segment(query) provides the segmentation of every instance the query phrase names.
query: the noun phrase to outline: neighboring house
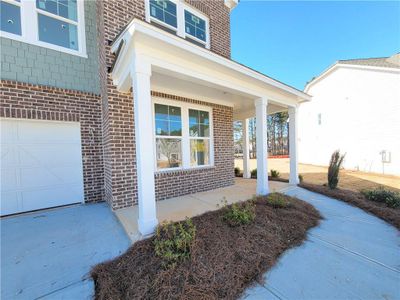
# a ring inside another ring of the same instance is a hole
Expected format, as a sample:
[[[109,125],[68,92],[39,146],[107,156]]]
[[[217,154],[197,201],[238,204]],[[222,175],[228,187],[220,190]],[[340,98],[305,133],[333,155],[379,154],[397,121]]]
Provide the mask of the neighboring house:
[[[363,59],[340,60],[306,85],[305,92],[313,96],[313,101],[302,105],[299,112],[299,117],[301,124],[299,136],[299,162],[318,165],[328,165],[332,152],[337,149],[346,154],[344,165],[346,169],[380,173],[400,175],[400,53],[390,57]]]
[[[291,183],[297,183],[296,130],[297,105],[312,98],[305,93],[230,60],[230,12],[237,4],[237,0],[204,1],[132,0],[113,1],[1,0],[1,200],[1,214],[5,215],[75,203],[107,201],[113,210],[139,204],[139,231],[144,234],[151,232],[157,223],[155,201],[230,185],[234,184],[233,120],[245,120],[257,114],[257,142],[258,171],[257,194],[268,193],[266,113],[289,110],[291,117]]]

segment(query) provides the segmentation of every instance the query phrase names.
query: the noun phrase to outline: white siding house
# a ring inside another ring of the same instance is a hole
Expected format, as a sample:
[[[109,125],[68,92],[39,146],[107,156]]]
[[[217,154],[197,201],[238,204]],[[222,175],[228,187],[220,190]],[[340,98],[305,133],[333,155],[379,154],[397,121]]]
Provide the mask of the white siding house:
[[[381,58],[345,60],[337,62],[318,77],[313,79],[306,87],[305,92],[313,96],[313,101],[301,105],[299,111],[299,121],[301,125],[299,135],[299,162],[317,165],[328,165],[331,153],[337,148],[346,153],[344,167],[348,169],[389,174],[400,175],[400,53],[391,57]]]

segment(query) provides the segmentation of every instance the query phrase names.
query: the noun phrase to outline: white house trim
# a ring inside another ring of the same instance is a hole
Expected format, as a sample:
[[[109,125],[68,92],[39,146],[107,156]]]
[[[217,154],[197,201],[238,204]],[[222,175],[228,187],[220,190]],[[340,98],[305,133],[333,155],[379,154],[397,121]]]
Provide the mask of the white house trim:
[[[77,0],[77,21],[70,20],[62,17],[42,10],[36,7],[36,1],[22,0],[19,2],[8,0],[1,0],[20,7],[21,11],[21,35],[14,34],[0,30],[0,36],[14,40],[50,49],[65,53],[87,58],[85,30],[84,0]],[[38,13],[48,16],[52,18],[66,22],[77,26],[78,42],[78,50],[71,49],[46,42],[40,41],[39,38],[38,17]]]
[[[265,88],[274,87],[286,92],[295,97],[295,102],[299,102],[311,100],[311,97],[305,93],[246,67],[240,64],[216,54],[208,50],[201,47],[195,47],[192,43],[181,38],[168,33],[145,22],[135,19],[131,21],[131,22],[114,42],[111,49],[115,54],[122,40],[124,40],[124,47],[128,47],[134,35],[141,33],[173,46],[207,60],[207,61],[215,63],[243,76],[254,79],[259,83],[269,85]],[[113,79],[117,79],[119,75],[117,71],[121,62],[121,55],[118,55],[116,63],[112,75]],[[262,97],[262,93],[257,96]]]
[[[294,107],[289,107],[288,111],[289,117],[289,150],[290,164],[290,168],[289,183],[295,185],[299,183],[298,162],[298,151],[297,147],[298,133],[298,107],[296,106]]]
[[[312,85],[316,84],[316,83],[325,78],[339,68],[347,68],[363,70],[369,70],[385,72],[398,73],[400,73],[400,69],[396,68],[382,67],[371,66],[365,65],[345,64],[339,63],[341,62],[336,62],[328,68],[324,70],[321,74],[314,78],[306,85],[305,90],[304,88],[305,93],[308,93]]]
[[[260,98],[255,100],[256,114],[256,136],[257,144],[256,142],[257,164],[257,190],[256,188],[257,195],[264,195],[268,194],[269,190],[268,183],[268,163],[267,159],[268,157],[267,134],[267,110],[268,100],[265,98]]]

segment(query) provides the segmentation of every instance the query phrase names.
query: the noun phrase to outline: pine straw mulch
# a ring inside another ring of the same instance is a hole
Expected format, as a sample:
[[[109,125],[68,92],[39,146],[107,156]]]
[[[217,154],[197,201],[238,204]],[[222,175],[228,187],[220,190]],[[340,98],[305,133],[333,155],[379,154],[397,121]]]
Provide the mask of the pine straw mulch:
[[[274,208],[266,204],[265,197],[259,197],[255,202],[256,217],[253,223],[239,227],[230,227],[222,220],[225,210],[221,209],[203,214],[192,219],[196,227],[196,236],[192,248],[190,258],[180,263],[173,269],[163,268],[161,259],[154,254],[153,237],[135,243],[126,253],[115,259],[95,266],[91,274],[95,284],[95,299],[237,299],[247,287],[256,281],[262,279],[262,275],[275,264],[278,258],[285,250],[300,245],[306,238],[307,230],[317,225],[321,217],[318,211],[311,205],[295,198],[284,196],[291,204],[285,208]]]
[[[348,203],[374,215],[382,219],[391,224],[400,230],[400,209],[392,208],[386,206],[386,204],[372,201],[368,200],[362,193],[348,190],[342,189],[337,188],[333,190],[326,186],[307,183],[300,183],[299,186],[308,190],[322,194]]]

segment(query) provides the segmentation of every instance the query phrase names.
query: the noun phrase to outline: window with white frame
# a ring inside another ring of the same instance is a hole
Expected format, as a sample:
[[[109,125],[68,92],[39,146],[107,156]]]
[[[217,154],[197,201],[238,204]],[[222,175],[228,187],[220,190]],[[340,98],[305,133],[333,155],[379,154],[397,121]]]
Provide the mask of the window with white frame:
[[[209,161],[210,157],[209,153],[210,151],[210,141],[209,118],[209,113],[206,111],[197,110],[193,109],[189,109],[189,128],[190,150],[190,166],[196,166],[209,165]]]
[[[49,48],[77,55],[86,56],[84,17],[84,4],[82,0],[1,0],[1,32],[2,36],[18,40],[32,44]]]
[[[210,119],[211,111],[208,107],[199,107],[184,103],[182,104],[163,100],[159,102],[155,101],[154,106],[155,148],[156,146],[156,164],[157,170],[163,170],[189,168],[212,165],[212,148],[211,125]]]
[[[147,9],[146,18],[148,22],[153,22],[173,31],[178,35],[191,41],[209,48],[209,18],[197,10],[191,7],[182,1],[176,0],[147,0]]]

